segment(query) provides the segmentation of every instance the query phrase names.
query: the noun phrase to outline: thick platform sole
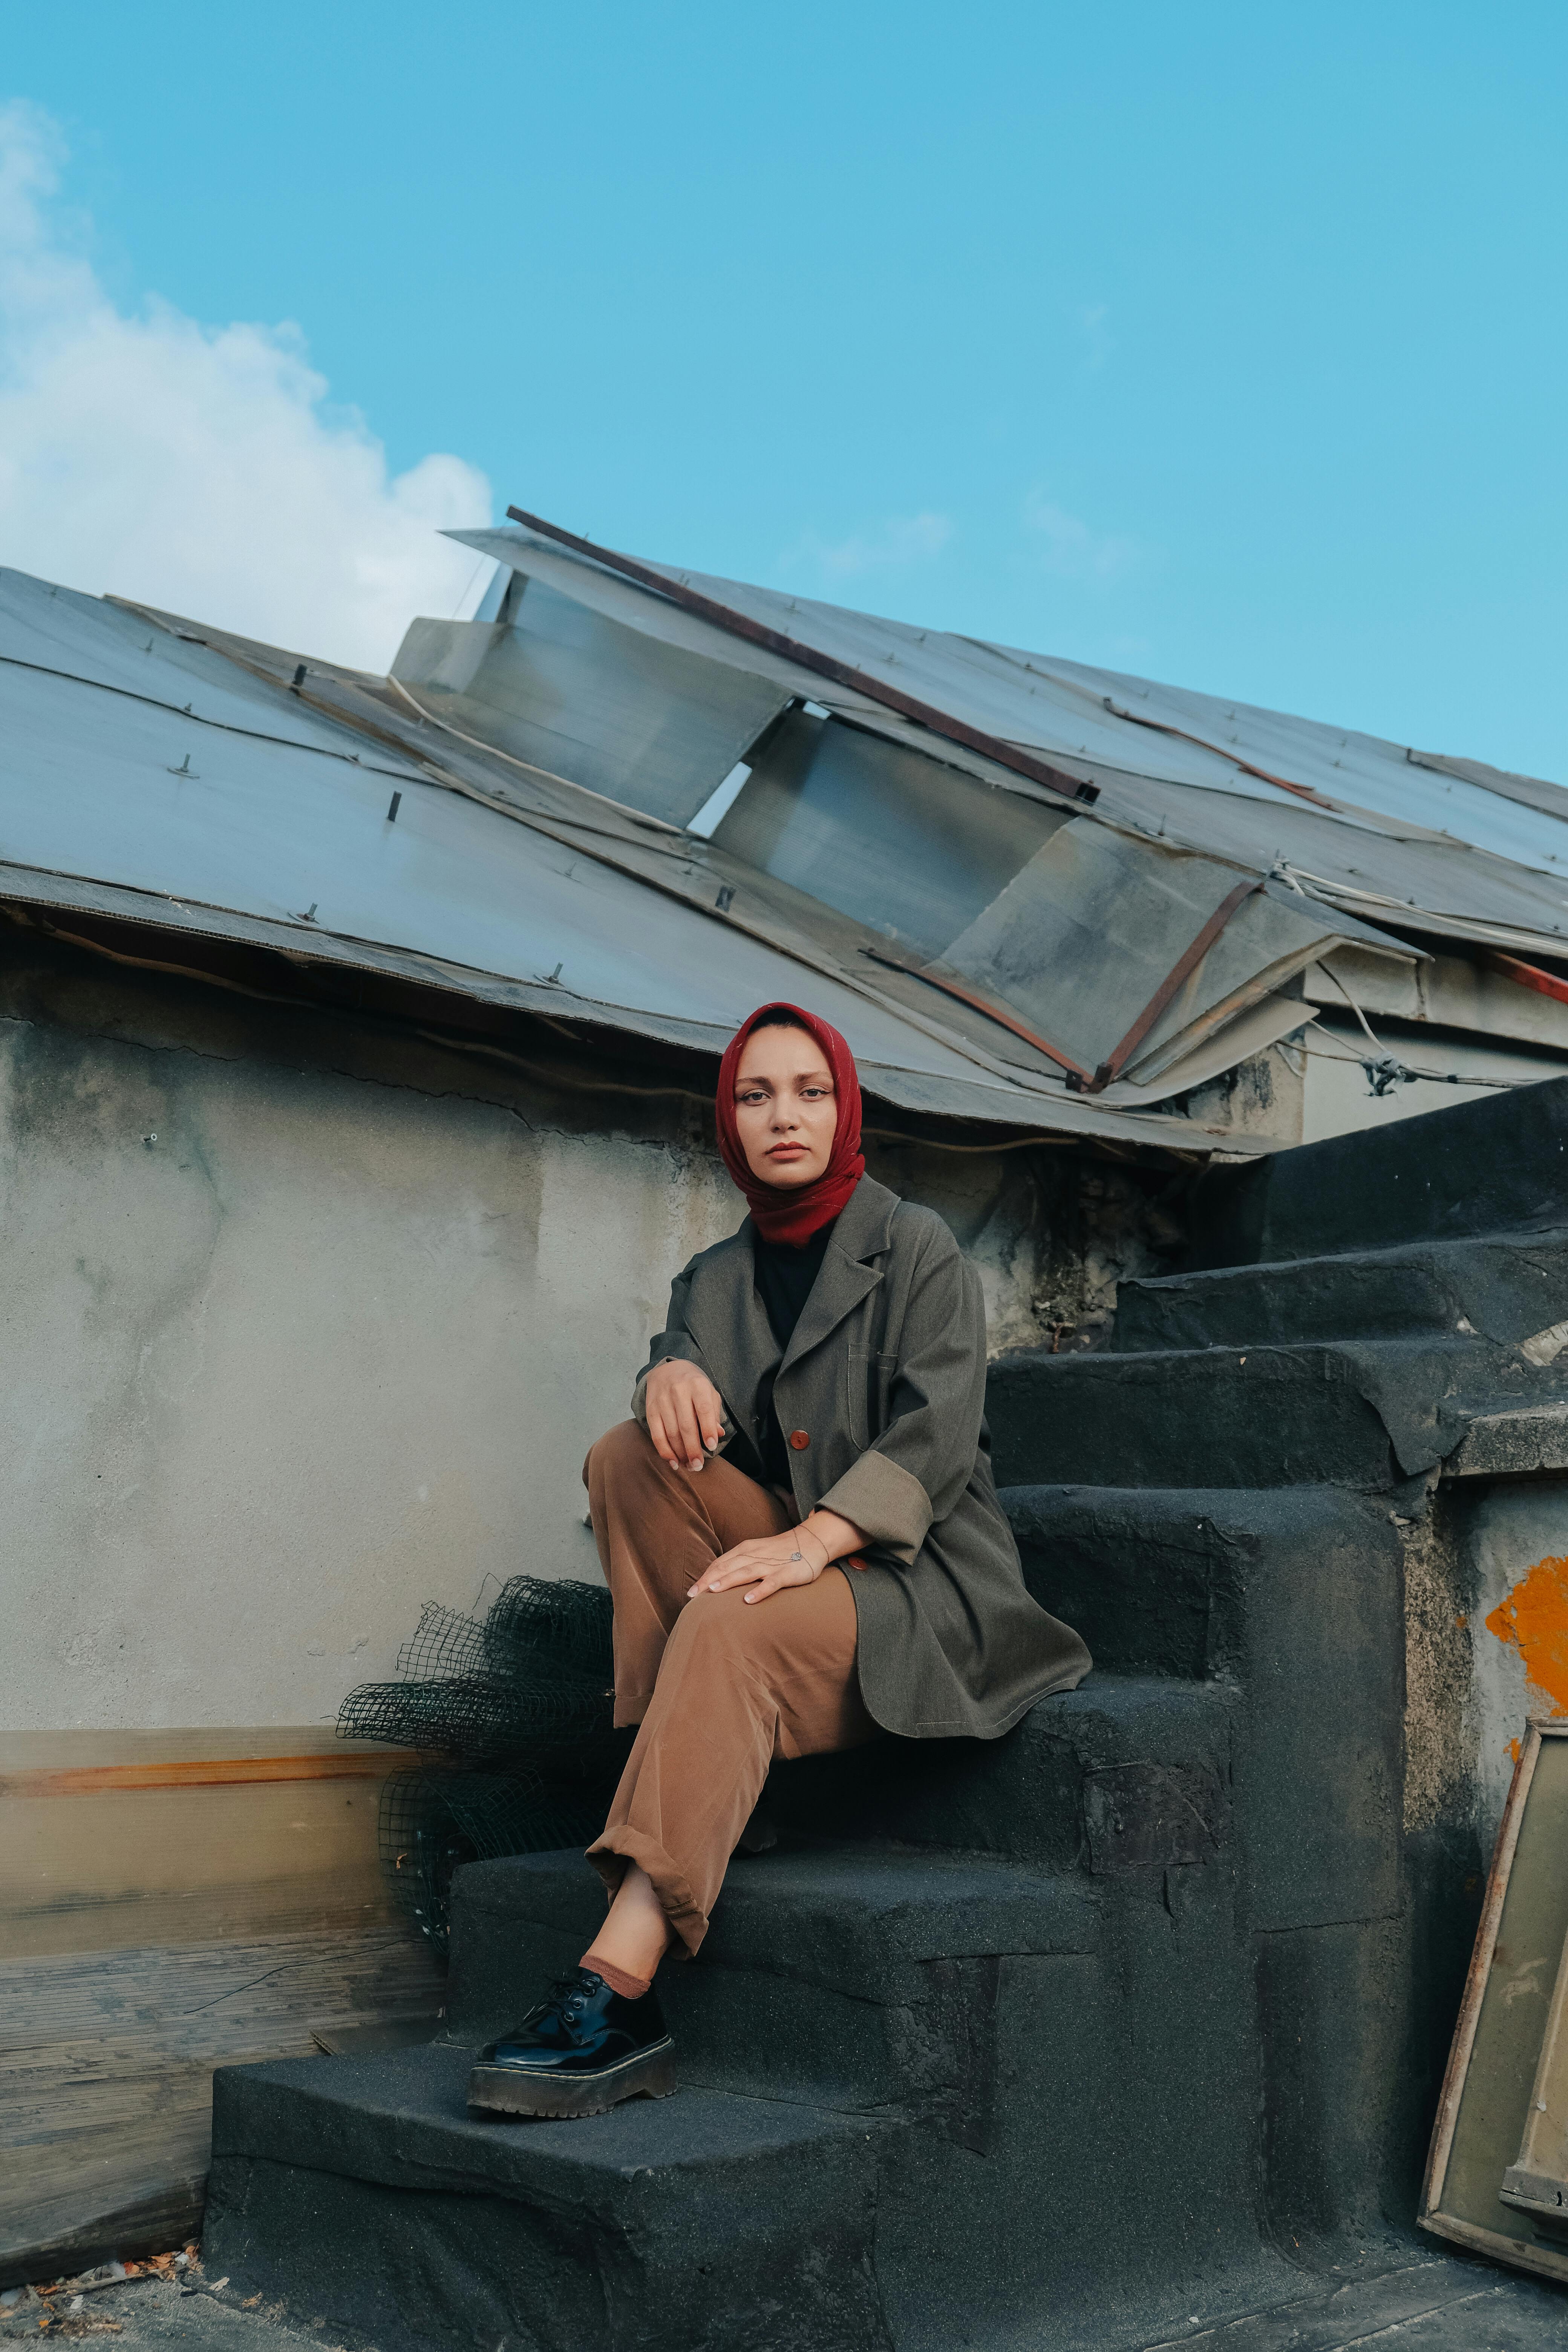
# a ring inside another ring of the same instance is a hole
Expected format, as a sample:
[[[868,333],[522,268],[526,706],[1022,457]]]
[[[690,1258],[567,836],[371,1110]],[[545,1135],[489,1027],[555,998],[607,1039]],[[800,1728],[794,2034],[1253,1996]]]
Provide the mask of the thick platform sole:
[[[468,2079],[467,2096],[468,2107],[482,2114],[564,2119],[603,2114],[628,2100],[640,2097],[663,2098],[677,2090],[673,2040],[667,2039],[592,2075],[565,2076],[484,2063],[473,2067]]]

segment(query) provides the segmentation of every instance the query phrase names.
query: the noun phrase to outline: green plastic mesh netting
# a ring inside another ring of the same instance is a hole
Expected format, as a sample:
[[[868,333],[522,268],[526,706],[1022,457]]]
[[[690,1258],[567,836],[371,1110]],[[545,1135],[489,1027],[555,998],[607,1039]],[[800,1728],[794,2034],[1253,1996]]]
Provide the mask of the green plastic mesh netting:
[[[379,1819],[381,1855],[398,1897],[438,1949],[447,1948],[451,1875],[465,1862],[586,1844],[600,1827],[632,1735],[612,1729],[611,1595],[603,1587],[521,1576],[507,1581],[482,1619],[427,1603],[413,1637],[399,1653],[395,1682],[363,1685],[347,1695],[338,1717],[338,1735],[424,1751],[431,1762],[387,1778]]]

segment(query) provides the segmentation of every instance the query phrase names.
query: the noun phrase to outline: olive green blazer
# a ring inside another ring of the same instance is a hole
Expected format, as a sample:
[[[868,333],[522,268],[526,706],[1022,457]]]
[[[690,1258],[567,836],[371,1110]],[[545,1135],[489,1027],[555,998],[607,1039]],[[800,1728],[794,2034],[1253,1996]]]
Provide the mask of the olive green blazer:
[[[787,1435],[795,1504],[801,1517],[819,1505],[850,1519],[868,1538],[867,1566],[845,1570],[858,1605],[859,1684],[868,1712],[886,1730],[910,1737],[1001,1736],[1043,1695],[1077,1685],[1092,1664],[1081,1639],[1027,1596],[1013,1537],[996,1497],[984,1409],[986,1358],[983,1286],[942,1217],[863,1176],[836,1225],[811,1295],[782,1358],[755,1286],[750,1218],[734,1235],[694,1257],[673,1282],[668,1320],[634,1389],[633,1412],[645,1421],[645,1381],[655,1364],[673,1356],[700,1365],[717,1387],[726,1408],[724,1458],[762,1479],[760,1390],[765,1374],[774,1372],[773,1399]]]

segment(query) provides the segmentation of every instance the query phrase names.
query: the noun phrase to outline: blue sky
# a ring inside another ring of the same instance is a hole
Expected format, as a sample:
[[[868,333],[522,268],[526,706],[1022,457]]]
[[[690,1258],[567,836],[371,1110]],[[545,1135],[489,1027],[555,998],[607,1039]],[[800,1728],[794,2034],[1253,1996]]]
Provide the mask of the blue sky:
[[[51,255],[86,264],[117,318],[292,325],[330,390],[293,388],[322,430],[383,442],[389,482],[443,452],[486,478],[498,515],[510,499],[637,552],[1280,707],[1568,781],[1564,260],[1568,15],[1560,5],[1037,5],[626,6],[305,7],[61,4],[6,14],[0,87],[57,138],[55,184],[38,198]],[[64,577],[136,592],[134,538],[99,553],[90,517],[119,507],[86,470]],[[50,571],[50,509],[40,492],[12,535],[0,497],[0,558]],[[223,515],[226,541],[246,537],[206,488],[183,488],[172,436],[160,508]],[[441,493],[473,504],[473,476],[453,468]]]

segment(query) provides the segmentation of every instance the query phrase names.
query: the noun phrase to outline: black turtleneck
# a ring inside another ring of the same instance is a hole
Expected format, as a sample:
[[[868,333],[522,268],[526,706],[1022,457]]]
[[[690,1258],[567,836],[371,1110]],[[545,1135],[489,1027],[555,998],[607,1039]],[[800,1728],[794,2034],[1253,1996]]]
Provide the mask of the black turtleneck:
[[[774,1338],[781,1350],[786,1350],[816,1279],[837,1220],[832,1220],[799,1246],[768,1242],[753,1227],[753,1255],[756,1289],[764,1307]],[[791,1490],[789,1451],[772,1399],[772,1375],[764,1379],[762,1401],[762,1448],[765,1475],[770,1485]]]

